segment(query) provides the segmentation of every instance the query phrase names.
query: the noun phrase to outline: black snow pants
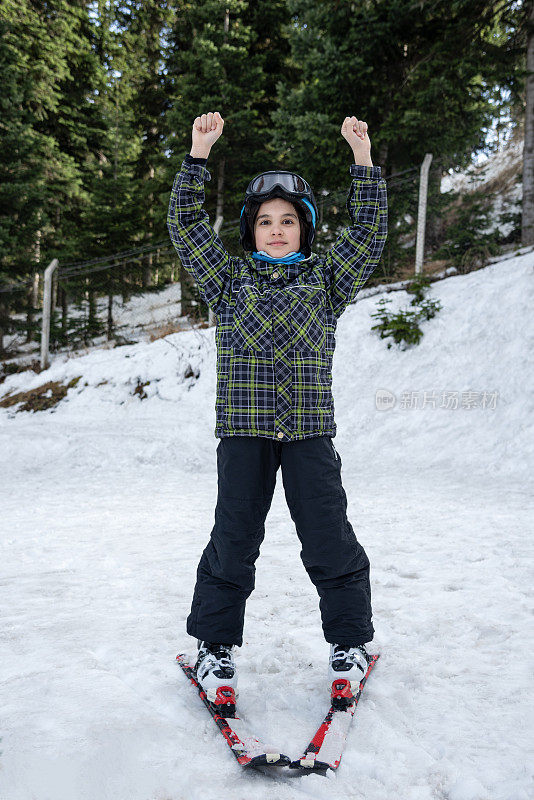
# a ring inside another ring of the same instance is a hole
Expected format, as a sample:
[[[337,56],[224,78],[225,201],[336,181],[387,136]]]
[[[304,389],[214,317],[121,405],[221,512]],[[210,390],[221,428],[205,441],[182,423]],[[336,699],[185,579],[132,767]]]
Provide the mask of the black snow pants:
[[[278,467],[282,466],[282,477],[286,500],[302,546],[301,559],[319,595],[322,625],[326,641],[354,646],[372,640],[373,634],[369,572],[369,561],[346,516],[347,500],[341,481],[341,459],[328,435],[287,442],[278,442],[263,437],[222,437],[217,447],[218,493],[214,527],[199,564],[191,611],[187,621],[187,632],[199,640],[242,645],[245,603],[254,588],[255,564],[265,532],[265,521],[272,501]]]

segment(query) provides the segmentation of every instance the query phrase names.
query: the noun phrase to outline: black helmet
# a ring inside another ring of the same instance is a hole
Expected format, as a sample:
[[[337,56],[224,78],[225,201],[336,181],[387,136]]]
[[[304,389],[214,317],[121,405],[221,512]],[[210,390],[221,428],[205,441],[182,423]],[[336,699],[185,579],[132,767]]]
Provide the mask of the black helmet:
[[[296,205],[299,215],[304,221],[305,234],[301,239],[301,248],[306,258],[311,254],[311,248],[315,235],[315,230],[318,213],[315,199],[310,186],[304,179],[295,173],[282,170],[273,170],[262,173],[254,178],[249,184],[245,193],[244,204],[241,211],[240,234],[240,243],[245,251],[254,251],[254,238],[253,229],[255,217],[262,202],[276,197],[280,197]]]

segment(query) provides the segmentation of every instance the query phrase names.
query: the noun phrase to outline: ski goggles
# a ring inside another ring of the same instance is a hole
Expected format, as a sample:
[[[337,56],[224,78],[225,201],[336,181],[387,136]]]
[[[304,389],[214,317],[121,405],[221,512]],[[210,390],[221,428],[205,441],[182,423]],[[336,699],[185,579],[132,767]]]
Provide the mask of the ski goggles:
[[[245,204],[247,199],[252,198],[259,200],[263,197],[268,198],[274,190],[280,190],[290,198],[301,201],[310,210],[313,228],[315,227],[317,216],[315,207],[315,202],[310,185],[301,177],[295,173],[284,171],[273,171],[265,172],[259,175],[252,180],[247,188],[245,195]],[[241,211],[241,216],[246,206],[244,205]]]
[[[267,194],[276,188],[281,188],[291,194],[301,196],[311,196],[311,189],[308,183],[297,174],[283,171],[268,171],[258,176],[251,181],[247,190],[247,195],[253,194],[261,196]]]

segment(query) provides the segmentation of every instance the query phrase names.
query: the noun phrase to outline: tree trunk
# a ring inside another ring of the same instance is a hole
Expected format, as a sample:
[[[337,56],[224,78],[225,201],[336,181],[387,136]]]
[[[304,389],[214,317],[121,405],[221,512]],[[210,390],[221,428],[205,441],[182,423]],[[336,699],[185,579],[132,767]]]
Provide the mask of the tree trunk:
[[[113,336],[113,317],[112,313],[113,307],[113,293],[111,290],[108,295],[107,323],[107,340],[109,341]]]
[[[147,288],[153,285],[152,275],[153,269],[153,253],[151,252],[145,255],[142,282],[143,288]],[[153,220],[150,212],[149,211],[148,228],[148,235],[147,237],[149,241],[153,241]],[[148,208],[153,210],[154,198],[153,193],[150,193],[148,199]],[[148,173],[148,180],[153,181],[155,173],[154,167],[150,166]],[[153,134],[155,129],[151,129]]]
[[[225,159],[220,159],[218,167],[217,201],[216,210],[216,221],[220,218],[224,218],[224,194],[225,172]]]
[[[153,254],[149,252],[145,257],[144,263],[143,278],[143,288],[147,288],[152,286]]]
[[[36,271],[33,278],[33,294],[32,298],[33,308],[36,309],[39,307],[39,293],[40,273]]]
[[[26,343],[34,341],[34,333],[33,324],[35,312],[37,305],[36,299],[38,290],[39,278],[38,268],[39,269],[41,250],[40,252],[41,230],[38,230],[35,235],[34,250],[34,261],[36,265],[36,270],[33,277],[33,282],[28,292],[27,297],[26,333]]]
[[[126,275],[126,267],[123,263],[119,268],[120,282],[120,287],[122,298],[122,303],[125,304],[129,302],[131,295],[130,287]]]
[[[97,326],[97,318],[96,307],[95,292],[90,283],[90,279],[86,277],[85,281],[86,287],[87,313],[87,320],[84,338],[85,344],[89,344],[92,337],[96,334]]]
[[[38,307],[38,301],[39,273],[36,271],[33,276],[33,279],[27,295],[27,314],[26,327],[27,331],[26,342],[28,343],[35,340],[34,322],[35,312]]]
[[[4,348],[4,336],[7,335],[8,329],[8,310],[7,305],[3,301],[1,293],[0,296],[0,358],[4,358],[6,356],[6,352]]]
[[[524,137],[523,170],[522,231],[522,245],[525,246],[534,244],[534,4],[531,0],[527,28],[526,67],[527,68],[526,87],[525,130]]]
[[[386,178],[386,169],[388,154],[388,144],[384,141],[379,148],[378,157],[378,164],[373,159],[373,163],[377,166],[379,166],[382,168],[381,173]]]
[[[35,310],[33,304],[33,285],[31,285],[26,293],[26,343],[31,343],[34,339],[34,333],[33,329],[34,313]]]
[[[442,171],[441,164],[433,159],[429,170],[428,185],[427,219],[425,237],[425,250],[433,250],[437,249],[443,240],[444,232],[444,223],[441,214],[436,210],[437,204],[436,200],[440,198],[441,189]]]
[[[62,311],[61,320],[61,328],[62,340],[65,344],[67,340],[68,309],[68,298],[66,289],[63,287],[61,287],[61,307]]]

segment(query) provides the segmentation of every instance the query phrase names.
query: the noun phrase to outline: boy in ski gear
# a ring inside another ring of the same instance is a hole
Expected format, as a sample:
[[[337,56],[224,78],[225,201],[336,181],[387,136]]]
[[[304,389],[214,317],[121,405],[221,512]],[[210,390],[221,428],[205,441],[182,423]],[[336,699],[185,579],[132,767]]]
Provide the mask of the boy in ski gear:
[[[346,516],[347,500],[341,481],[341,459],[332,442],[336,432],[331,384],[336,322],[378,264],[387,236],[387,188],[379,167],[372,166],[367,124],[354,117],[346,117],[340,131],[353,150],[352,179],[347,205],[351,221],[324,258],[311,253],[318,210],[309,185],[298,175],[283,170],[263,172],[249,183],[241,214],[241,241],[246,255],[232,258],[209,224],[204,207],[204,182],[211,177],[206,164],[212,146],[222,133],[224,122],[218,112],[197,117],[193,125],[192,148],[175,177],[167,219],[170,235],[184,268],[196,279],[201,296],[216,315],[217,371],[216,423],[218,478],[218,496],[211,538],[200,559],[187,632],[202,642],[242,644],[245,603],[254,587],[255,567],[276,482],[276,474],[281,465],[286,500],[302,546],[301,559],[319,595],[325,641],[342,649],[331,663],[343,661],[343,677],[359,682],[366,651],[363,645],[373,639],[369,561]]]

